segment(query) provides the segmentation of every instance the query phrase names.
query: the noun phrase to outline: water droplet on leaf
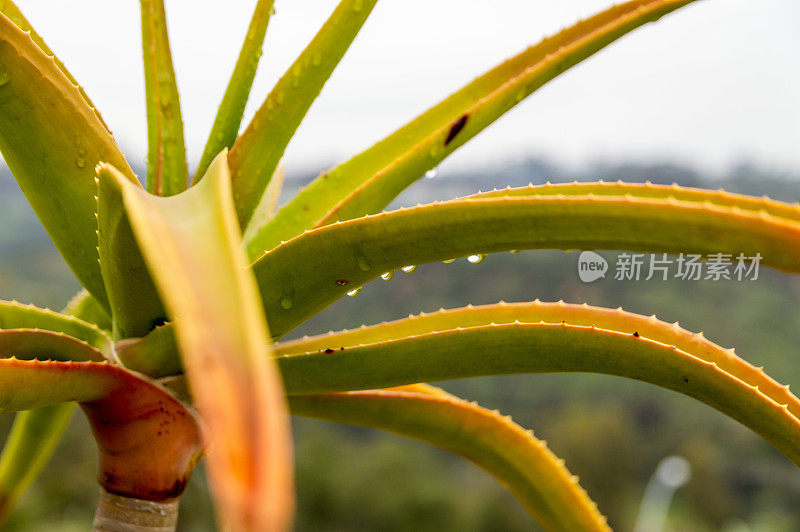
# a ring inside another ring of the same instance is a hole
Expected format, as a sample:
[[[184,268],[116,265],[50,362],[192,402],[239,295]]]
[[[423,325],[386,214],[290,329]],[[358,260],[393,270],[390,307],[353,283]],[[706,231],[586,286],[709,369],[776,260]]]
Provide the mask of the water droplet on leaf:
[[[387,281],[391,280],[392,279],[394,275],[394,271],[388,271],[390,272],[386,272],[381,275],[381,278]]]
[[[433,179],[436,178],[439,172],[438,167],[435,167],[425,172],[425,177],[429,179]]]
[[[347,295],[351,297],[355,297],[356,296],[361,292],[362,288],[363,287],[357,287],[347,292]]]
[[[418,267],[418,265],[408,265],[401,268],[403,272],[407,273],[411,273],[415,271]]]
[[[291,308],[293,303],[291,297],[287,294],[283,294],[280,299],[280,304],[281,308],[287,310]]]
[[[484,254],[474,254],[467,257],[468,261],[473,264],[480,264],[485,259],[486,255]]]

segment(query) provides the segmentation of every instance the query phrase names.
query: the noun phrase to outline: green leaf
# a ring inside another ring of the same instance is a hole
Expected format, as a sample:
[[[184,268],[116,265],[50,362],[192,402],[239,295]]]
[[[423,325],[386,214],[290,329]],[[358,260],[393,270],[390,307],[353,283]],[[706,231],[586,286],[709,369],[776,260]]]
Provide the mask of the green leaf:
[[[132,231],[129,219],[124,207],[121,189],[114,179],[98,180],[98,247],[100,266],[111,311],[114,338],[118,340],[145,336],[158,325],[166,322],[166,313]]]
[[[0,356],[9,357],[17,357],[25,359],[43,359],[67,361],[91,361],[100,362],[106,360],[99,351],[87,343],[62,333],[37,329],[2,329],[0,333]]]
[[[290,397],[290,406],[293,414],[330,421],[386,430],[433,444],[465,457],[484,469],[509,488],[544,529],[554,531],[610,531],[605,518],[578,483],[578,479],[567,471],[562,461],[548,449],[545,443],[506,417],[463,400],[434,387],[418,384],[395,389]]]
[[[182,360],[194,398],[207,427],[213,452],[206,459],[222,525],[233,530],[282,530],[289,526],[293,498],[289,428],[281,381],[271,358],[266,325],[252,275],[246,268],[231,193],[227,155],[224,151],[214,161],[202,181],[182,194],[168,198],[153,196],[126,183],[112,167],[102,166],[99,178],[118,180],[135,235],[171,318],[175,320],[175,329]]]
[[[771,214],[766,208],[757,211],[707,202],[681,201],[671,198],[654,198],[579,196],[506,196],[496,198],[455,200],[359,218],[314,229],[271,250],[252,265],[259,287],[272,333],[280,337],[351,290],[359,287],[382,274],[404,266],[444,260],[476,254],[525,249],[625,249],[643,252],[688,253],[731,253],[735,258],[739,252],[748,257],[761,253],[763,264],[791,272],[800,271],[800,222]],[[795,206],[776,205],[774,212]]]
[[[0,458],[0,521],[10,512],[18,499],[35,479],[49,461],[66,429],[75,407],[75,403],[62,403],[19,412],[16,416]],[[63,315],[55,316],[49,311],[14,305],[0,304],[0,316],[4,316],[4,324],[13,326],[30,326],[34,324],[41,327],[76,333],[84,339],[105,353],[107,359],[113,351],[111,339],[104,335],[97,335],[92,325],[87,330],[69,319],[64,322]],[[87,321],[92,324],[104,323],[107,318],[97,302],[87,292],[82,291],[73,298],[63,312],[69,316]]]
[[[311,105],[338,64],[374,7],[378,0],[342,0],[315,37],[285,74],[281,78],[266,99],[246,129],[236,141],[229,155],[233,181],[233,190],[240,226],[244,229],[253,215],[271,178],[288,144]]]
[[[101,160],[114,164],[132,182],[135,177],[106,127],[84,97],[83,93],[45,51],[26,33],[4,15],[0,15],[0,140],[0,152],[23,192],[59,251],[80,282],[97,300],[104,309],[108,306],[97,258],[97,229],[94,172],[94,165]]]
[[[81,290],[72,298],[63,311],[63,313],[72,316],[77,317],[97,327],[106,332],[112,330],[112,324],[104,309],[100,305],[87,291]]]
[[[672,11],[688,4],[693,0],[634,0],[611,8],[531,47],[488,72],[369,149],[319,177],[278,213],[274,219],[246,243],[251,259],[310,228],[379,211],[405,188],[530,94],[546,83],[627,33]]]
[[[250,235],[254,234],[275,215],[283,186],[285,178],[285,165],[279,164],[274,174],[270,180],[263,197],[252,217],[247,229],[243,233],[243,241],[247,241]]]
[[[36,307],[32,305],[26,305],[15,302],[0,301],[0,334],[5,330],[18,330],[22,329],[39,330],[46,332],[59,333],[65,337],[71,337],[102,354],[101,359],[115,361],[115,356],[113,342],[110,337],[97,327],[75,317]]]
[[[600,180],[596,182],[548,183],[540,185],[531,184],[526,187],[508,188],[479,193],[468,196],[464,199],[478,199],[525,196],[605,196],[663,199],[672,198],[676,200],[698,203],[709,203],[720,206],[737,208],[758,213],[763,211],[770,215],[800,222],[800,201],[791,204],[771,199],[767,196],[757,197],[728,192],[723,189],[711,190],[675,185],[658,185],[647,181],[643,183],[609,182]]]
[[[347,347],[384,342],[412,336],[462,328],[499,324],[528,323],[545,323],[558,324],[565,322],[571,325],[600,328],[627,334],[634,334],[667,345],[671,345],[705,362],[715,364],[722,370],[751,386],[757,387],[759,391],[777,404],[786,405],[790,413],[800,420],[800,400],[785,387],[767,376],[761,367],[755,367],[736,355],[734,349],[725,349],[706,339],[701,332],[696,334],[682,329],[678,323],[666,323],[653,316],[647,317],[617,309],[609,309],[587,305],[568,304],[563,302],[547,303],[537,300],[533,302],[483,305],[427,313],[373,326],[303,338],[276,344],[276,355],[285,355],[322,351],[334,346]]]
[[[182,119],[178,91],[173,68],[168,36],[163,0],[140,0],[145,81],[147,101],[148,139],[148,156],[147,189],[152,193],[164,196],[174,195],[186,189],[188,179]],[[113,161],[105,161],[115,166]]]
[[[174,328],[171,324],[156,328],[144,337],[124,340],[116,344],[118,359],[127,368],[149,376],[153,378],[161,378],[181,373],[182,369]]]
[[[193,181],[199,180],[205,173],[210,163],[219,152],[232,146],[237,137],[246,105],[262,52],[262,47],[270,17],[273,11],[274,0],[258,0],[243,44],[232,75],[220,105],[208,139],[202,155]]]
[[[92,102],[82,87],[80,87],[77,81],[67,69],[63,63],[52,51],[47,45],[39,34],[35,30],[16,5],[10,0],[0,0],[0,12],[7,17],[22,30],[29,33],[31,38],[41,49],[46,54],[51,57],[56,65],[69,80],[73,85],[77,86],[82,96],[88,105],[94,109],[99,120],[103,123],[108,131],[108,128]]]
[[[736,420],[762,436],[796,464],[800,465],[800,420],[790,413],[786,405],[777,403],[759,390],[727,372],[718,365],[670,345],[629,333],[565,323],[521,323],[517,322],[445,330],[341,349],[334,334],[330,339],[331,350],[280,357],[279,364],[288,394],[296,395],[388,387],[412,383],[515,373],[588,372],[609,374],[643,381],[682,393],[705,403]]]

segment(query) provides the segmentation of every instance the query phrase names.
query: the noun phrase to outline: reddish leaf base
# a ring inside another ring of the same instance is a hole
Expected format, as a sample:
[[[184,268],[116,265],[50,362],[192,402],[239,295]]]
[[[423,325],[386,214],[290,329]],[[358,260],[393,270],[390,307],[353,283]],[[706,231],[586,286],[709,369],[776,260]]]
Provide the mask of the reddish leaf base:
[[[182,493],[191,472],[199,460],[204,447],[199,423],[193,412],[163,388],[132,373],[118,368],[118,385],[106,398],[80,404],[92,427],[99,451],[98,481],[103,488],[113,494],[151,501],[163,501],[177,497]]]

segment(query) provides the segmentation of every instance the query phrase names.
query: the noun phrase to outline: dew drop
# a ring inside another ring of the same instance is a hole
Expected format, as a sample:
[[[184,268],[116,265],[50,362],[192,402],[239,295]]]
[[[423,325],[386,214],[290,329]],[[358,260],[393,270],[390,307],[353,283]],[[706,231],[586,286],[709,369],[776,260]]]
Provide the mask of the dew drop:
[[[456,260],[454,259],[446,259],[448,260],[443,260],[442,263],[446,264],[450,264],[454,262]]]
[[[359,268],[361,271],[366,272],[370,270],[371,268],[365,257],[359,256],[358,256],[356,260]]]
[[[401,268],[403,272],[407,273],[411,273],[415,271],[418,267],[418,265],[409,265]]]
[[[280,307],[286,310],[292,308],[292,301],[291,297],[287,294],[283,294],[280,299]]]
[[[356,296],[361,292],[362,288],[363,287],[357,287],[347,292],[347,295],[351,297],[355,297]]]
[[[428,179],[433,179],[437,177],[439,172],[439,171],[438,167],[435,167],[425,172],[425,177]]]
[[[518,253],[521,251],[519,250],[513,249],[515,250],[509,250],[509,253],[514,254]]]
[[[77,167],[77,168],[82,169],[85,167],[86,162],[84,158],[80,157],[75,160],[75,163]]]
[[[473,264],[480,264],[485,259],[486,255],[484,254],[474,254],[467,257],[468,261]]]
[[[394,275],[394,271],[388,271],[390,272],[386,272],[381,275],[381,278],[387,281],[391,280],[392,279]]]

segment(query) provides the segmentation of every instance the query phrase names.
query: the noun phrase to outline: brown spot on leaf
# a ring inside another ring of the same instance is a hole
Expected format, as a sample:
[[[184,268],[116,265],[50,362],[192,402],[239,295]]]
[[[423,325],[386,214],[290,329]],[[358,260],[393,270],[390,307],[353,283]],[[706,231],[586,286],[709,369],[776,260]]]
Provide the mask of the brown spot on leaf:
[[[453,122],[451,126],[447,137],[444,142],[444,146],[447,147],[455,138],[462,130],[465,126],[468,120],[469,114],[465,114]]]

